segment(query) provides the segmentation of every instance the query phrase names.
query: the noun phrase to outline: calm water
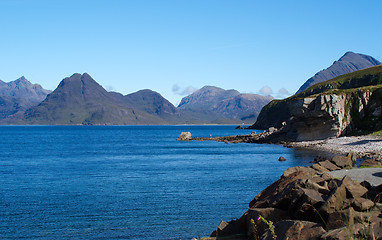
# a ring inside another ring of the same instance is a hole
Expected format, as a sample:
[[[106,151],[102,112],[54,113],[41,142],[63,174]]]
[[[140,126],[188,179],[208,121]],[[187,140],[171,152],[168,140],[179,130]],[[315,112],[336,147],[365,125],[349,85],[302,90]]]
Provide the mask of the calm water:
[[[177,142],[176,139],[182,131],[190,131],[195,136],[247,134],[250,130],[234,130],[232,126],[68,126],[1,126],[0,131],[0,239],[7,239],[168,239],[190,239],[194,237],[208,236],[217,226],[221,220],[228,220],[240,217],[244,213],[253,197],[268,185],[277,179],[287,167],[299,165],[308,165],[316,153],[299,151],[278,146],[263,144],[229,144],[214,142]],[[278,162],[279,156],[287,157],[287,162]]]

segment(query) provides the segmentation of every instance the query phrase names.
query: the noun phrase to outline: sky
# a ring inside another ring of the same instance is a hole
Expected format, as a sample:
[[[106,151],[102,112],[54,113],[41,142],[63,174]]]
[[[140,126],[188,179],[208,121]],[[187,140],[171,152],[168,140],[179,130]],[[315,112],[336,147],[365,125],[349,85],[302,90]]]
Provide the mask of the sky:
[[[237,90],[244,93],[270,94],[278,99],[296,92],[303,83],[317,72],[328,67],[348,51],[370,55],[382,62],[382,44],[381,17],[382,1],[376,0],[355,1],[351,0],[343,1],[305,1],[207,0],[49,0],[0,0],[0,79],[8,83],[24,75],[31,83],[38,83],[47,89],[54,90],[62,79],[76,73],[88,73],[107,90],[128,94],[143,89],[150,89],[158,92],[175,105],[186,95],[206,85]]]

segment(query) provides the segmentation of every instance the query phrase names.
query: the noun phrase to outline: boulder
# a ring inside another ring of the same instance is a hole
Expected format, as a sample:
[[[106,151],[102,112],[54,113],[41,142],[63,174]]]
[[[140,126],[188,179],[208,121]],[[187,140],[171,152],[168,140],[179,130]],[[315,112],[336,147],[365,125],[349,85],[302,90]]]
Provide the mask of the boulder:
[[[176,139],[179,141],[190,141],[192,139],[191,134],[190,132],[182,132],[178,138]]]
[[[292,167],[287,169],[288,170],[285,170],[282,176],[283,177],[287,177],[293,173],[298,172],[302,172],[306,173],[309,177],[313,176],[315,173],[315,171],[311,168],[307,167],[303,167],[297,166],[296,167]]]
[[[364,160],[360,165],[360,167],[371,167],[382,166],[382,163],[381,162],[370,159],[366,159],[368,160]]]
[[[273,223],[277,222],[281,220],[284,220],[289,218],[287,212],[276,208],[250,208],[243,216],[242,218],[245,219],[247,226],[247,236],[249,236],[255,239],[259,239],[263,234],[268,227],[263,221],[259,220],[258,219],[260,215],[265,219],[268,221],[272,221]]]
[[[280,156],[278,160],[279,161],[286,161],[286,158],[285,158],[281,156]]]
[[[360,231],[363,229],[363,225],[361,224],[356,224],[356,225],[345,227],[344,227],[337,229],[331,230],[321,236],[320,240],[341,240],[354,239],[353,237]]]
[[[329,170],[330,171],[340,170],[340,168],[336,165],[331,162],[332,161],[326,160],[324,161],[318,163],[318,164],[323,167]]]
[[[350,226],[354,225],[354,209],[350,207],[351,208],[349,208],[342,210],[332,211],[334,212],[329,213],[326,224],[326,227],[328,230],[341,228],[346,226]]]
[[[320,165],[316,163],[312,165],[311,168],[312,168],[318,172],[321,173],[328,172],[329,170],[324,167],[323,167]]]
[[[277,237],[277,240],[306,240],[317,239],[326,232],[321,225],[313,222],[294,220],[283,220],[278,222],[274,225],[275,227],[275,233]],[[269,229],[264,234],[262,239],[267,240],[274,240],[273,235]]]
[[[337,166],[342,169],[345,168],[350,169],[348,168],[352,168],[354,163],[353,162],[351,158],[352,157],[338,156],[334,156],[331,160],[331,162]]]
[[[238,220],[233,220],[229,222],[221,221],[216,231],[215,235],[217,239],[221,238],[225,238],[230,237],[233,239],[238,239],[243,237],[244,236],[241,225]]]
[[[271,207],[270,202],[274,201],[273,199],[286,187],[291,183],[298,179],[307,179],[311,177],[311,173],[310,172],[302,171],[295,171],[291,173],[287,176],[288,177],[283,176],[278,180],[269,186],[261,192],[250,202],[249,207],[252,208],[264,208]]]
[[[355,198],[352,203],[352,207],[357,211],[368,211],[370,209],[374,206],[374,202],[368,199],[363,198],[359,197],[360,198]]]

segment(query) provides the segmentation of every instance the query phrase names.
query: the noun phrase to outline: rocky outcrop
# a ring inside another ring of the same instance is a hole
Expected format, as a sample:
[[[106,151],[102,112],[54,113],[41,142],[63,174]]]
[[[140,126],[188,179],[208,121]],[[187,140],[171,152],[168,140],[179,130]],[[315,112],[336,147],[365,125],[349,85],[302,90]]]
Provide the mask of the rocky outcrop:
[[[296,141],[315,140],[348,135],[361,132],[369,132],[382,129],[382,65],[371,69],[363,70],[323,84],[310,89],[285,100],[272,102],[263,108],[255,124],[249,128],[260,129],[274,127],[281,128],[283,122],[287,122],[284,134],[285,141]]]
[[[190,132],[182,132],[178,138],[177,137],[177,141],[189,141],[193,138],[192,137]]]
[[[340,239],[360,238],[365,239],[382,239],[382,208],[381,193],[382,185],[374,187],[367,182],[358,183],[346,176],[341,179],[337,179],[331,176],[329,169],[324,168],[324,163],[318,171],[315,167],[296,167],[286,170],[279,180],[272,184],[260,193],[250,202],[248,211],[239,219],[220,223],[218,229],[212,233],[211,239]],[[345,157],[340,156],[330,159],[319,159],[315,164],[327,161],[338,168],[354,164],[353,153]]]

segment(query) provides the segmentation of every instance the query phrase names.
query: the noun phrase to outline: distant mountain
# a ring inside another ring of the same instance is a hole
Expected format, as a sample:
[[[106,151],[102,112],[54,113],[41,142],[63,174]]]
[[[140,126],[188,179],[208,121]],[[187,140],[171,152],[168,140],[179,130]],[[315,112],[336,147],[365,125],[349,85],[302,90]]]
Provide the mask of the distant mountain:
[[[303,84],[297,92],[299,93],[312,86],[318,83],[326,81],[345,74],[364,69],[381,64],[381,62],[370,56],[351,52],[346,52],[339,60],[334,62],[331,66],[317,73]]]
[[[26,111],[24,120],[30,124],[60,124],[105,125],[150,124],[162,124],[166,122],[154,115],[132,108],[123,101],[123,96],[116,93],[109,93],[101,86],[87,73],[81,74],[76,73],[70,77],[62,80],[57,88],[52,93],[48,95],[46,99],[37,106]]]
[[[146,89],[130,94],[123,97],[125,103],[132,107],[142,110],[148,113],[161,115],[168,114],[175,114],[180,111],[171,103],[157,92],[147,89]]]
[[[40,103],[51,91],[44,89],[39,85],[30,83],[23,75],[22,77],[16,80],[7,83],[0,80],[0,120],[4,119],[12,115],[17,114],[21,114],[27,109]]]
[[[213,123],[236,123],[240,122],[252,123],[256,118],[262,107],[270,102],[273,98],[269,96],[266,97],[254,94],[242,94],[235,90],[226,90],[212,86],[206,86],[187,96],[182,99],[178,107],[182,112],[191,112],[194,116],[198,116],[206,122]]]
[[[45,99],[46,97],[51,91],[43,89],[39,84],[33,84],[28,81],[23,75],[22,77],[14,81],[7,83],[4,82],[0,80],[0,95],[5,96],[11,96],[17,98],[24,99],[26,103],[27,102],[34,102],[30,104],[38,103]]]
[[[235,90],[225,90],[217,87],[207,86],[184,98],[178,108],[171,103],[158,93],[147,89],[126,95],[115,92],[108,92],[87,73],[82,74],[76,73],[69,77],[63,79],[54,91],[50,92],[28,82],[25,78],[21,78],[13,83],[8,84],[1,82],[0,89],[4,95],[0,95],[0,124],[60,125],[121,125],[186,124],[227,124],[250,123],[254,122],[261,108],[273,98],[252,94],[242,94]]]

